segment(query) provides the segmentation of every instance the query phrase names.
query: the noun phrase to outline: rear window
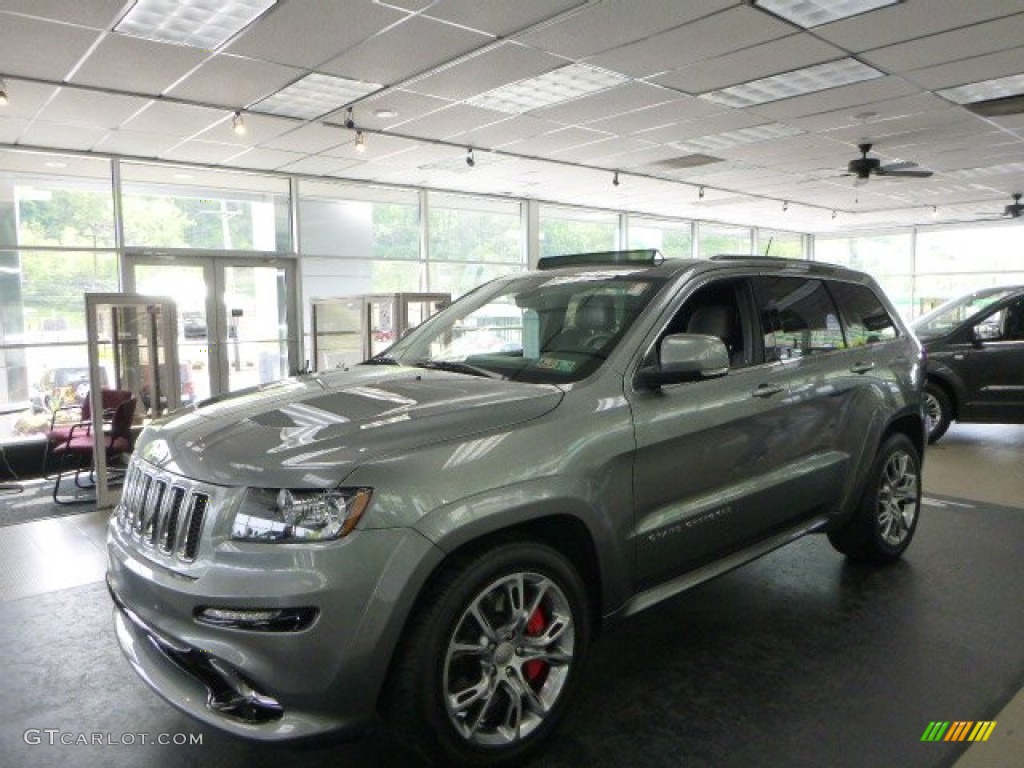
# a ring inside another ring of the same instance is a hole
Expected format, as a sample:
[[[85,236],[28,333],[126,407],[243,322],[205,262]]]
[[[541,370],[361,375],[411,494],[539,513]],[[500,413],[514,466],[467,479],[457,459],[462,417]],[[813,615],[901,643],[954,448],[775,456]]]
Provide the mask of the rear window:
[[[829,287],[838,305],[845,324],[846,335],[849,346],[854,347],[895,339],[900,334],[893,319],[875,293],[866,286],[852,283],[830,282]]]

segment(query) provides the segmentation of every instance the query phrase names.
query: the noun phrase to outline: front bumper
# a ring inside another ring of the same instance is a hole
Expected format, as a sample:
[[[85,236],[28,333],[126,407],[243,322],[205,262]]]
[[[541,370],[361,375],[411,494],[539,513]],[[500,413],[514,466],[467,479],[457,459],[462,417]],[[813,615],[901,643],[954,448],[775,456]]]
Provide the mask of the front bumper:
[[[140,677],[170,703],[199,720],[245,738],[270,741],[307,739],[329,734],[356,735],[373,714],[380,688],[407,614],[423,581],[442,556],[422,535],[408,529],[359,531],[328,546],[254,545],[230,548],[214,557],[197,578],[179,573],[136,551],[140,544],[114,522],[108,531],[108,586],[115,603],[114,622],[121,648]],[[315,606],[320,611],[313,625],[298,631],[253,631],[198,623],[193,616],[200,607],[263,608],[293,608]]]

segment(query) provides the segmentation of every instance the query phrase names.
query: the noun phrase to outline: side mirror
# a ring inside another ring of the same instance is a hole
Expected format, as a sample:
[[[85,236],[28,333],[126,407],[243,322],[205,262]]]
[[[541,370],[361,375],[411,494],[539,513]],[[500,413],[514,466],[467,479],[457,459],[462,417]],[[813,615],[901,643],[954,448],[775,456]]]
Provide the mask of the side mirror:
[[[979,343],[985,341],[997,339],[1001,336],[1000,328],[996,324],[990,323],[983,323],[973,327],[973,337],[974,341]]]
[[[660,348],[660,364],[642,367],[638,372],[638,383],[645,388],[657,389],[664,385],[710,379],[725,375],[729,369],[729,357],[727,349],[723,342],[717,337],[694,334],[672,334],[662,340]]]

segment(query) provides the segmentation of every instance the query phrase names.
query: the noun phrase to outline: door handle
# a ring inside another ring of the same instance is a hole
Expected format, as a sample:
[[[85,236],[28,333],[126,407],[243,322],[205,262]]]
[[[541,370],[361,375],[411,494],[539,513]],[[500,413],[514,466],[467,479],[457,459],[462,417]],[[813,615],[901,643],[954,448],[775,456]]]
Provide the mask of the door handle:
[[[783,391],[784,387],[776,385],[761,384],[751,392],[752,396],[761,398],[768,397],[779,393]]]
[[[850,371],[857,374],[862,374],[872,370],[876,365],[872,362],[859,362],[851,366]]]

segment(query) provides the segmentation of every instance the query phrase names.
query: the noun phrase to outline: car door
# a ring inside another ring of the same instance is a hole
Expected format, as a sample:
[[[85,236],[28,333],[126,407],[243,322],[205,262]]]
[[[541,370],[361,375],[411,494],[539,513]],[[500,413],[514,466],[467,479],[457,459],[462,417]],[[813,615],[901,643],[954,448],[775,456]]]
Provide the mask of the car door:
[[[656,354],[656,340],[670,333],[693,332],[699,307],[728,307],[736,323],[723,340],[731,351],[732,365],[727,375],[709,380],[664,386],[658,391],[634,391],[629,394],[637,445],[634,469],[638,571],[641,588],[658,583],[757,539],[788,513],[784,479],[792,449],[785,425],[787,390],[782,378],[782,362],[764,363],[749,282],[743,277],[708,282],[682,303],[652,339],[650,354]]]
[[[963,359],[958,362],[957,369],[961,372],[968,396],[961,415],[973,421],[1004,423],[1024,423],[1024,296],[1003,304],[974,325],[974,344],[963,350]]]

